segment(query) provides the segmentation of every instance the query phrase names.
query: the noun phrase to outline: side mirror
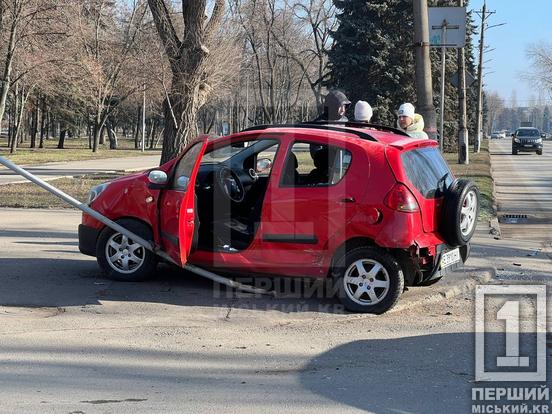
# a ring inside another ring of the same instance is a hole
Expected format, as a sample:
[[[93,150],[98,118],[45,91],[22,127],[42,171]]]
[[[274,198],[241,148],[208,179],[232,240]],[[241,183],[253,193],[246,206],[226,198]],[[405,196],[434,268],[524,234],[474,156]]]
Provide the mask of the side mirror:
[[[190,180],[189,177],[185,176],[180,176],[176,181],[176,186],[178,189],[179,190],[183,191],[187,190],[189,183]]]
[[[167,174],[163,171],[157,170],[152,170],[148,175],[148,179],[151,184],[160,185],[164,185],[168,182],[168,178]]]
[[[542,139],[546,138],[546,134],[542,133],[544,134],[541,134],[541,138],[544,138]]]
[[[262,158],[257,160],[256,171],[257,173],[261,173],[266,172],[270,170],[272,166],[272,161],[268,158]]]

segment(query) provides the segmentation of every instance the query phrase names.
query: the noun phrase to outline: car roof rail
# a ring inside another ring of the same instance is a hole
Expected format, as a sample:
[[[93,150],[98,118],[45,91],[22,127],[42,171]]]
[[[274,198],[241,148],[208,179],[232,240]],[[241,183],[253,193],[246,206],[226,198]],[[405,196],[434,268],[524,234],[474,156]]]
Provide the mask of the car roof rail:
[[[395,134],[410,137],[407,133],[397,128],[376,124],[367,123],[363,122],[355,121],[312,121],[310,122],[305,122],[305,124],[314,125],[322,124],[323,125],[339,125],[347,127],[358,128],[367,128],[379,130],[387,132],[391,132]]]
[[[254,126],[244,130],[241,132],[265,130],[271,128],[293,128],[316,129],[350,133],[355,135],[359,138],[377,142],[377,140],[367,132],[350,129],[348,128],[360,128],[364,129],[367,128],[385,131],[409,137],[409,135],[402,131],[395,128],[365,123],[356,122],[328,121],[321,122],[308,122],[296,124],[278,124],[270,125],[270,124]]]

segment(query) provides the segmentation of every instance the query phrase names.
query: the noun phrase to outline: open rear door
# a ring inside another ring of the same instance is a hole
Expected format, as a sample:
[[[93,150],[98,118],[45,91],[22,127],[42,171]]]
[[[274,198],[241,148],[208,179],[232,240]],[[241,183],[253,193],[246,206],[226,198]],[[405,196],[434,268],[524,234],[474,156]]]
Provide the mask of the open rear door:
[[[195,196],[195,184],[201,160],[206,149],[208,141],[206,137],[191,146],[175,165],[171,182],[168,188],[163,191],[160,207],[161,238],[164,250],[168,253],[175,262],[184,267],[193,243],[195,210],[194,202]]]

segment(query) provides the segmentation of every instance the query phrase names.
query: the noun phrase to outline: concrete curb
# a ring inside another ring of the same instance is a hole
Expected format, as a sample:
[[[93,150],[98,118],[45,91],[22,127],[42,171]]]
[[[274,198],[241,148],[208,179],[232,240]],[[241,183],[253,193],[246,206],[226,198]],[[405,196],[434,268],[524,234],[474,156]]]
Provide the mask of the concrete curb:
[[[75,174],[63,175],[47,177],[42,176],[41,179],[47,182],[57,180],[64,178],[79,178],[85,176],[91,176],[107,174],[119,174],[124,175],[139,172],[146,171],[150,169],[137,168],[137,169],[111,170],[100,171],[92,173],[82,174]],[[0,187],[4,185],[10,185],[17,184],[28,183],[29,181],[25,179],[16,179],[13,181],[0,183]],[[18,177],[16,174],[14,177]]]
[[[494,177],[493,159],[491,155],[490,148],[489,146],[490,171],[492,182],[492,203],[493,217],[489,220],[490,234],[498,237],[502,237],[500,227],[497,216],[498,214],[498,209],[496,189],[496,185]]]
[[[479,271],[475,274],[471,274],[466,278],[459,278],[458,282],[452,283],[439,289],[439,283],[434,285],[435,291],[425,294],[423,291],[415,293],[412,298],[405,296],[400,299],[398,303],[389,313],[398,312],[415,308],[424,305],[440,302],[440,301],[453,298],[474,289],[476,285],[489,283],[496,275],[496,268],[487,268]],[[430,287],[410,288],[413,289],[433,289]]]

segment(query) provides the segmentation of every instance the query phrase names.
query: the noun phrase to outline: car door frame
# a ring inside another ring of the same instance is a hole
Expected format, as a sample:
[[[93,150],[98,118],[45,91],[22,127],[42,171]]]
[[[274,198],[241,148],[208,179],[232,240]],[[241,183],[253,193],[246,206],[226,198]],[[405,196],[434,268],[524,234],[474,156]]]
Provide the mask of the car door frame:
[[[190,253],[193,241],[195,224],[195,185],[201,161],[204,154],[209,143],[207,136],[203,136],[192,142],[187,149],[174,164],[170,173],[168,182],[164,189],[162,189],[158,202],[158,219],[160,234],[160,240],[163,247],[166,252],[178,265],[183,266],[187,263],[187,259]],[[199,151],[196,156],[186,188],[182,189],[175,188],[175,184],[179,177],[176,177],[177,169],[182,161],[193,149],[196,145],[200,145]],[[177,221],[177,226],[164,226],[166,222],[164,214],[169,214],[164,204],[171,195],[173,201],[179,205],[176,207]]]

